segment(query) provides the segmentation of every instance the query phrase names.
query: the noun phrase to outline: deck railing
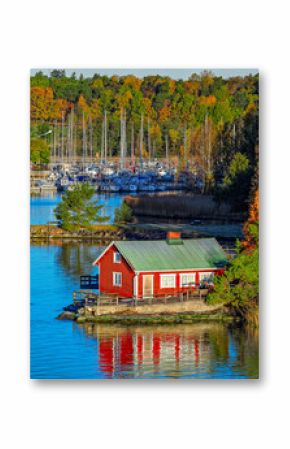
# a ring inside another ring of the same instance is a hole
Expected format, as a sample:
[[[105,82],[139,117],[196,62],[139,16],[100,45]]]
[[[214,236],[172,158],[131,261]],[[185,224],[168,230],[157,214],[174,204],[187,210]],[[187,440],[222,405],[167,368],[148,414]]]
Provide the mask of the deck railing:
[[[105,294],[99,295],[95,293],[90,289],[83,290],[75,290],[73,293],[73,301],[74,305],[79,307],[93,305],[102,306],[131,305],[138,306],[160,304],[168,304],[193,300],[203,299],[208,294],[208,290],[204,289],[197,289],[191,292],[188,291],[184,292],[177,292],[172,295],[164,294],[146,298],[127,298],[116,295],[107,295]]]
[[[98,289],[99,283],[97,274],[96,276],[90,275],[83,275],[81,276],[80,277],[80,288],[83,289]]]

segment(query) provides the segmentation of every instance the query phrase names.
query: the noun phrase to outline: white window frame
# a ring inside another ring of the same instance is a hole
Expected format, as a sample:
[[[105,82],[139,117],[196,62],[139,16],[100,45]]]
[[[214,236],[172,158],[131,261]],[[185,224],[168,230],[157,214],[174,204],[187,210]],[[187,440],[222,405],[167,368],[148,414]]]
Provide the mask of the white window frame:
[[[184,287],[195,286],[196,284],[196,273],[181,273],[180,276],[180,287]],[[193,280],[188,282],[188,278],[189,276],[193,278]],[[183,280],[186,276],[187,280],[185,283]]]
[[[213,282],[214,278],[214,274],[216,273],[213,272],[199,272],[199,281],[200,283],[205,282]],[[208,280],[208,279],[205,280],[206,277],[210,277],[212,279]]]
[[[117,287],[121,287],[122,285],[122,273],[120,272],[113,272],[113,286]],[[119,282],[116,281],[119,276]]]
[[[120,252],[115,251],[113,254],[113,257],[114,263],[121,263],[122,256],[121,256]],[[119,257],[119,260],[116,259]]]
[[[160,288],[163,289],[175,288],[176,286],[176,274],[172,273],[173,274],[170,273],[166,274],[161,274],[160,277]],[[163,284],[165,279],[167,278],[169,277],[173,278],[173,285],[171,286],[166,285],[164,286]]]

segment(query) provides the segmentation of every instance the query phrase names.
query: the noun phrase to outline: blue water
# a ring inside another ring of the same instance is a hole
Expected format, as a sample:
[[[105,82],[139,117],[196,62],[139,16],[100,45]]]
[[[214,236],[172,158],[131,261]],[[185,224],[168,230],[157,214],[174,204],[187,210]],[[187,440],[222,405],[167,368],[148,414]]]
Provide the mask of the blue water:
[[[59,245],[31,245],[31,377],[35,379],[89,379],[114,378],[258,378],[258,337],[253,330],[234,327],[220,323],[200,323],[184,325],[144,326],[123,326],[94,324],[80,325],[70,321],[60,321],[55,319],[65,305],[71,302],[73,290],[79,288],[79,274],[95,273],[92,263],[100,249],[94,245],[74,244]]]
[[[46,192],[42,194],[37,196],[32,196],[30,200],[30,220],[31,224],[46,224],[50,221],[55,221],[54,210],[57,205],[61,200],[62,194],[58,193],[52,193]],[[124,198],[125,194],[115,193],[109,194],[103,193],[99,193],[94,196],[94,199],[98,201],[103,207],[100,211],[100,215],[109,217],[108,223],[113,223],[114,217],[115,209],[120,206]]]
[[[220,323],[200,323],[184,325],[144,326],[123,326],[95,324],[78,325],[74,322],[56,320],[63,307],[71,303],[73,290],[79,288],[79,275],[84,274],[96,274],[92,265],[101,248],[91,244],[65,243],[59,245],[31,245],[31,377],[35,379],[88,379],[113,378],[258,378],[258,336],[253,330],[235,327]],[[31,224],[44,224],[55,219],[53,210],[62,198],[59,194],[48,194],[31,198]],[[120,206],[124,196],[119,194],[101,194],[95,197],[105,206],[101,212],[113,221],[115,208]]]

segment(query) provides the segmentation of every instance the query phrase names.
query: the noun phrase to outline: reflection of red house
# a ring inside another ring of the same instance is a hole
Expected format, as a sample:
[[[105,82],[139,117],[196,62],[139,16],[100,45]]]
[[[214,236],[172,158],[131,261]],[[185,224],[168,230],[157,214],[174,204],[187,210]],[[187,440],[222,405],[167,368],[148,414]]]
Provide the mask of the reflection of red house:
[[[183,363],[186,367],[199,367],[201,349],[199,335],[189,335],[172,332],[168,333],[158,332],[159,331],[141,333],[129,331],[109,337],[99,336],[99,353],[100,367],[103,373],[109,377],[113,377],[115,372],[120,373],[127,371],[143,374],[152,367],[158,371],[166,370],[173,373],[179,370],[179,363]]]
[[[212,282],[214,275],[220,275],[224,270],[227,260],[226,256],[222,248],[214,238],[181,240],[179,233],[170,232],[164,241],[120,241],[112,242],[96,260],[93,264],[99,266],[99,283],[100,293],[115,294],[121,297],[135,298],[152,297],[161,295],[174,294],[192,289],[204,282]]]

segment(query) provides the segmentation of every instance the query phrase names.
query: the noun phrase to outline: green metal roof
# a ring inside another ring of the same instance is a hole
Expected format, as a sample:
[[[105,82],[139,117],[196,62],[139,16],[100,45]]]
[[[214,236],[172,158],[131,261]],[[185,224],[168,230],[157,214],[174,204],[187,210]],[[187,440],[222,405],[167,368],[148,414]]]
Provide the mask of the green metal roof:
[[[228,261],[225,253],[222,248],[218,243],[215,238],[206,238],[202,239],[184,239],[181,244],[171,245],[164,240],[160,241],[116,241],[114,243],[118,250],[132,267],[136,271],[155,271],[178,270],[213,268],[224,267]]]

